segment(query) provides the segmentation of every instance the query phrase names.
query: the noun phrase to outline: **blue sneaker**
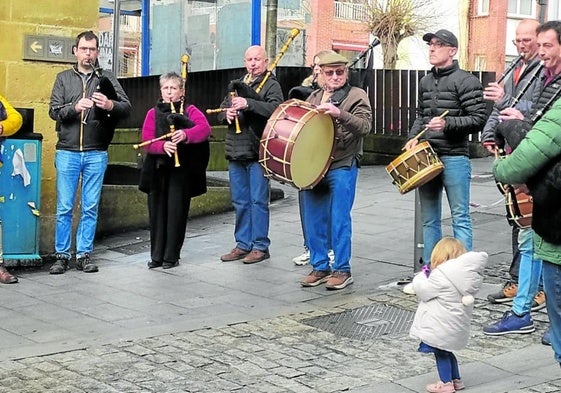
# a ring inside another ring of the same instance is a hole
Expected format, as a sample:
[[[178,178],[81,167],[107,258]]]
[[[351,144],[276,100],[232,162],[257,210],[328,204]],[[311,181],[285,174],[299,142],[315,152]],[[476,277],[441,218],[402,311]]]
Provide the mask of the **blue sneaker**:
[[[491,325],[485,326],[483,329],[484,334],[489,335],[521,334],[533,333],[535,330],[531,316],[529,312],[519,316],[510,311],[506,311],[501,320]]]
[[[549,327],[542,337],[541,342],[544,346],[545,345],[551,346],[551,333]]]

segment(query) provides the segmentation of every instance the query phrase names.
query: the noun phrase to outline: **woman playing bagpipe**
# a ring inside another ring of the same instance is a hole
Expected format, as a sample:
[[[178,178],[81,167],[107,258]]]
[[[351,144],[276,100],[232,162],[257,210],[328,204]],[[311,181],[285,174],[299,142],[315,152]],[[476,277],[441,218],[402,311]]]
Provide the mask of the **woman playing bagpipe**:
[[[184,104],[184,78],[176,73],[170,72],[160,76],[160,85],[161,97],[156,106],[148,111],[142,129],[143,142],[138,146],[145,146],[146,156],[142,168],[139,189],[148,194],[148,205],[150,225],[151,251],[151,260],[148,264],[149,269],[161,266],[165,269],[177,266],[184,240],[191,198],[206,193],[206,169],[209,159],[210,152],[208,139],[211,132],[210,126],[204,114],[193,105]]]

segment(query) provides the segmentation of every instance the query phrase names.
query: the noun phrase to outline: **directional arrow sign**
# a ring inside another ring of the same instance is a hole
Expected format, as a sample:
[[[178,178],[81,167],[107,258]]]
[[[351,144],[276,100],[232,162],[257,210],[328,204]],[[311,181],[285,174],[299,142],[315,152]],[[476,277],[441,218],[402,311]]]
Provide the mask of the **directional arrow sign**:
[[[25,35],[24,42],[24,48],[23,59],[28,60],[47,61],[51,62],[70,63],[74,63],[76,59],[72,51],[72,46],[75,42],[75,38],[44,35]]]
[[[37,41],[33,41],[30,46],[30,48],[34,53],[38,53],[39,50],[42,50],[43,46],[42,44]]]

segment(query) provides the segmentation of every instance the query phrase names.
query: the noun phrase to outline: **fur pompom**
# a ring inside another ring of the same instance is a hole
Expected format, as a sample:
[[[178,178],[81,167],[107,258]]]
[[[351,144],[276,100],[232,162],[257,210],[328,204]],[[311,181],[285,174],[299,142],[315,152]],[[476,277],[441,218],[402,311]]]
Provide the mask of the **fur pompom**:
[[[473,296],[468,294],[469,295],[464,295],[462,298],[462,304],[465,306],[469,306],[474,304],[474,298]]]

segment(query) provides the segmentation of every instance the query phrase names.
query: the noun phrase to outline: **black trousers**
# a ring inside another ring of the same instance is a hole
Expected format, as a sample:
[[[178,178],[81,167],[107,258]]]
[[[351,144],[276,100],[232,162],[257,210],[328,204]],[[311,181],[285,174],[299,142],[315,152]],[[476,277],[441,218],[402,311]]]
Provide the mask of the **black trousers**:
[[[191,198],[181,167],[177,168],[166,168],[155,170],[152,187],[148,197],[148,205],[150,224],[151,260],[158,262],[175,262],[179,260],[182,246],[184,241]]]

